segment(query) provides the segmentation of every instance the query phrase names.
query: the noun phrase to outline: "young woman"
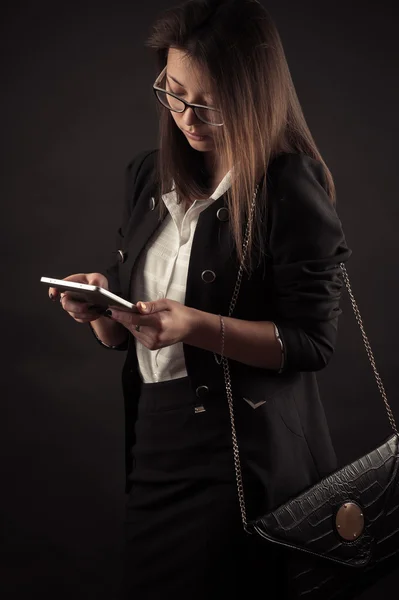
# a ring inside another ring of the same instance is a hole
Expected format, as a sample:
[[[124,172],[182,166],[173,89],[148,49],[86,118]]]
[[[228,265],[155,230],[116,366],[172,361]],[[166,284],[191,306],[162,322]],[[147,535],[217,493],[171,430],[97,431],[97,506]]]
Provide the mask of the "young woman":
[[[266,512],[319,480],[337,467],[315,375],[329,363],[336,341],[342,283],[339,264],[350,256],[335,205],[333,179],[316,146],[300,108],[276,27],[266,10],[256,0],[191,0],[160,15],[147,44],[157,52],[159,67],[154,89],[160,111],[160,148],[139,152],[128,167],[126,202],[115,251],[117,259],[105,273],[74,274],[65,279],[100,285],[139,304],[139,315],[113,309],[105,316],[63,294],[62,306],[78,323],[88,323],[102,345],[127,352],[123,375],[126,416],[126,597],[131,599],[242,598],[260,587],[269,599],[284,598],[284,556],[262,544],[243,530],[233,457],[231,423],[221,356],[229,358],[235,418],[248,520]]]

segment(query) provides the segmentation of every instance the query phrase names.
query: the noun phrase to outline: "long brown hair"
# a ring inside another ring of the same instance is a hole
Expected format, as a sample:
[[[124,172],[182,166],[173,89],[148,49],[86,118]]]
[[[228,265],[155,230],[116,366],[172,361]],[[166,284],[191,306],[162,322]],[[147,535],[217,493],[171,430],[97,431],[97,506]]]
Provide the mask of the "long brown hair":
[[[259,172],[266,174],[270,161],[280,153],[286,152],[307,154],[321,162],[324,167],[327,191],[331,201],[335,204],[335,189],[332,175],[320,154],[307,124],[296,93],[278,31],[269,13],[257,0],[190,0],[164,11],[156,21],[145,45],[156,50],[159,72],[166,66],[169,48],[173,47],[183,51],[202,69],[209,79],[214,106],[222,110],[224,125],[213,129],[222,130],[214,137],[217,155],[224,165],[235,165],[235,176],[226,196],[230,214],[230,224],[238,255],[241,260],[244,226],[247,221],[255,187],[259,180]],[[159,147],[158,162],[159,191],[161,195],[171,190],[174,181],[178,201],[193,198],[209,198],[203,154],[191,148],[184,135],[176,125],[168,109],[160,107]],[[250,248],[263,248],[260,224],[264,219],[266,203],[262,200],[257,206]],[[266,176],[261,197],[266,199]]]

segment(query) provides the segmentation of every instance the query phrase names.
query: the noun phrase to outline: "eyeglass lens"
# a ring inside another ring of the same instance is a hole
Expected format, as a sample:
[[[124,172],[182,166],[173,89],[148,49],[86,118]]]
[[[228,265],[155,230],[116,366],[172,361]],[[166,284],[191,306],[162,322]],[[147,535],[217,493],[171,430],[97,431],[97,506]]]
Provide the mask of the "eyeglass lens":
[[[181,101],[168,93],[169,92],[156,90],[157,97],[164,106],[169,109],[178,112],[183,112],[185,108],[185,104]],[[215,125],[222,124],[222,119],[221,114],[219,111],[203,108],[195,107],[195,112],[198,118],[206,123]]]

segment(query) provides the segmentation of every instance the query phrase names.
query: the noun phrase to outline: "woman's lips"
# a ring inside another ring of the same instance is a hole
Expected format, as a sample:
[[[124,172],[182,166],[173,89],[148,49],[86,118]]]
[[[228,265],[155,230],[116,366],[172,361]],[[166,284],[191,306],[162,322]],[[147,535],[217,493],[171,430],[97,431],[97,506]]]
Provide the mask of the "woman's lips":
[[[209,136],[201,136],[192,134],[189,132],[185,130],[184,129],[184,133],[190,138],[197,141],[201,141],[205,139],[205,138]]]

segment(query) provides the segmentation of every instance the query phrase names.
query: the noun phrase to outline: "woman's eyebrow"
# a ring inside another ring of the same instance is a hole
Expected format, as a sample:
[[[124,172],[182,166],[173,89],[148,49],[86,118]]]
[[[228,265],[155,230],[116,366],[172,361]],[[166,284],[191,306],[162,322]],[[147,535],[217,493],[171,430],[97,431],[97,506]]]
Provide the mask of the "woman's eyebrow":
[[[185,86],[179,82],[179,81],[172,76],[167,73],[167,77],[171,79],[177,83],[179,85],[184,88],[185,88]]]
[[[180,86],[186,89],[184,85],[182,84],[175,78],[171,75],[167,73],[166,74],[169,79],[171,79]],[[204,95],[209,96],[211,96],[211,93],[209,92],[204,92]]]

